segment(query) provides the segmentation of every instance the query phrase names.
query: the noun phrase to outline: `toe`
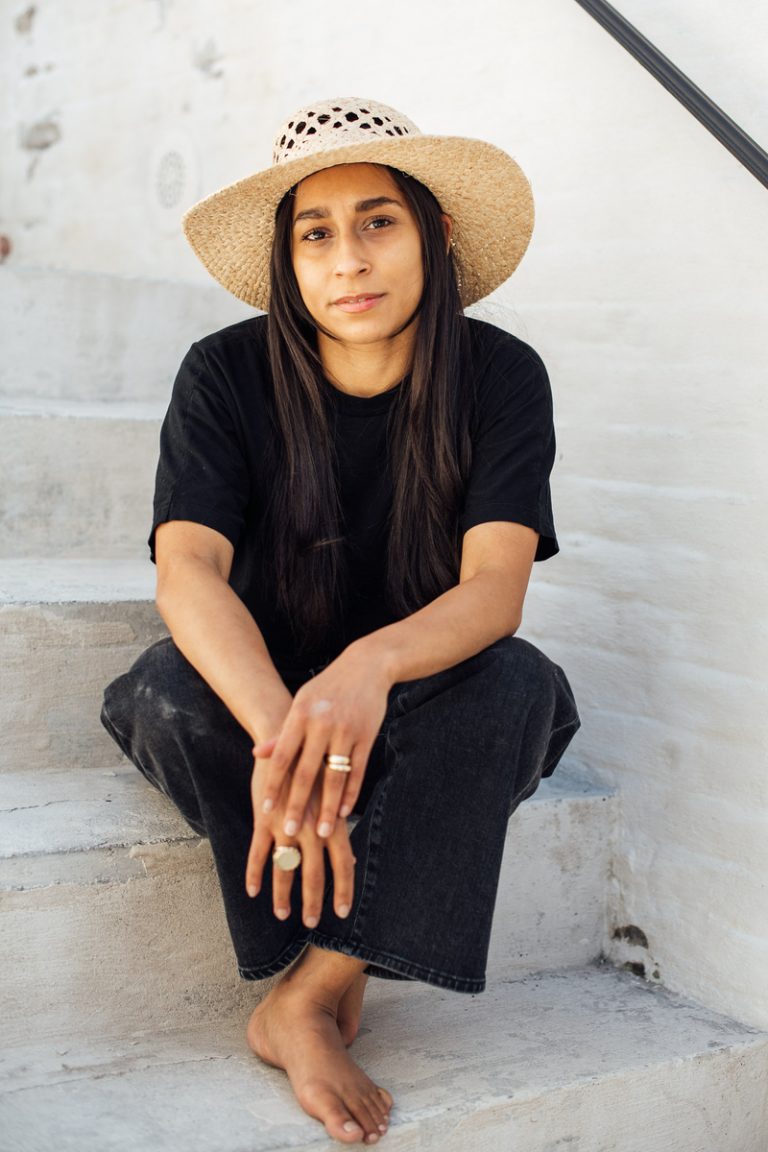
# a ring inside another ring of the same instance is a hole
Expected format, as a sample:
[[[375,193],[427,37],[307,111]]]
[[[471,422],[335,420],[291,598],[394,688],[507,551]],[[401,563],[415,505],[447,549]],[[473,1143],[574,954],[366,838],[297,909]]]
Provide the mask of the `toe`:
[[[383,1102],[382,1097],[374,1086],[371,1091],[367,1095],[365,1099],[366,1107],[374,1122],[376,1131],[380,1132],[380,1126],[387,1123],[388,1117],[388,1111]]]
[[[382,1134],[378,1125],[382,1122],[382,1114],[378,1108],[374,1106],[372,1101],[365,1096],[358,1096],[354,1100],[346,1099],[345,1103],[353,1117],[361,1128],[365,1138],[365,1143],[375,1143]]]
[[[364,1129],[351,1113],[342,1106],[337,1106],[323,1118],[327,1132],[332,1138],[347,1143],[357,1143],[363,1141],[365,1134]]]
[[[394,1100],[391,1094],[385,1089],[381,1087],[377,1087],[377,1091],[382,1103],[384,1111],[388,1114],[394,1106]]]
[[[341,1128],[341,1133],[334,1133],[329,1123],[326,1124],[326,1129],[332,1137],[350,1143],[356,1143],[362,1141],[364,1138],[363,1128],[351,1118],[344,1122]]]
[[[324,1124],[328,1133],[333,1139],[346,1143],[362,1142],[367,1131],[339,1097],[329,1092],[318,1094],[313,1092],[309,1097],[303,1094],[298,1095],[299,1102],[306,1112],[318,1119]]]

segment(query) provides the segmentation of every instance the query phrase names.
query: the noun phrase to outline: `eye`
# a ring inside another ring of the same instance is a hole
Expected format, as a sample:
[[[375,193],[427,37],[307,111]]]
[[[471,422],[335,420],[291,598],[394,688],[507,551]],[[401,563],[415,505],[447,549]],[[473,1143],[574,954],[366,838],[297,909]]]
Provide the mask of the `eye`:
[[[327,230],[319,227],[310,230],[301,237],[302,241],[316,242],[326,238],[327,234]]]
[[[374,218],[367,222],[366,227],[376,230],[392,225],[394,222],[392,218],[381,216]]]

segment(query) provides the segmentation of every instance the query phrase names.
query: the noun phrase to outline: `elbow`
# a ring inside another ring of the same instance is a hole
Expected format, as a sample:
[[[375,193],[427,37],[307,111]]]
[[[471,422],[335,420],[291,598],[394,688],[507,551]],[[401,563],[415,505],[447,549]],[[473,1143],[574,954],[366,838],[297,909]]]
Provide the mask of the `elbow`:
[[[155,607],[166,625],[170,628],[168,617],[170,606],[171,595],[167,578],[162,577],[158,572],[156,584],[155,599]]]
[[[510,628],[506,634],[511,637],[515,636],[522,623],[522,611],[520,610],[513,615]]]
[[[178,602],[179,596],[179,589],[187,583],[184,572],[184,563],[175,558],[166,558],[162,564],[157,567],[155,598],[155,605],[159,614],[167,626],[171,629],[170,618],[173,613],[174,604]]]

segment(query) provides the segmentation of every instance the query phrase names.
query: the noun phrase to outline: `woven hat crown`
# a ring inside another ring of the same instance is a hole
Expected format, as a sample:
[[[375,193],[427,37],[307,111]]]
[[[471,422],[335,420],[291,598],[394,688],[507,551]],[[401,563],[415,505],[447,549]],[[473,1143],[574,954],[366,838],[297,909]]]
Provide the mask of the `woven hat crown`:
[[[369,143],[377,136],[382,139],[422,135],[414,123],[393,108],[377,102],[345,97],[315,103],[296,112],[279,130],[273,147],[272,160],[274,165],[341,147]]]

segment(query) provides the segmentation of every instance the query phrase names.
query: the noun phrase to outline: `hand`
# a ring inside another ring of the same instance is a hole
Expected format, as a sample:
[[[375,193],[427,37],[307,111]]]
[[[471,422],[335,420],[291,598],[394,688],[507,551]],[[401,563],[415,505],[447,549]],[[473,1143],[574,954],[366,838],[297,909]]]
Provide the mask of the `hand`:
[[[354,894],[354,858],[349,840],[346,820],[338,821],[332,835],[325,841],[319,840],[314,827],[314,817],[319,804],[319,785],[310,797],[307,811],[309,816],[295,837],[286,837],[282,830],[285,819],[285,809],[291,776],[286,776],[278,801],[267,818],[263,812],[264,786],[268,766],[265,761],[257,760],[252,777],[252,796],[254,815],[254,828],[246,869],[246,889],[251,897],[257,895],[261,888],[265,864],[275,844],[297,844],[302,854],[301,872],[302,880],[302,920],[307,927],[315,928],[321,915],[325,885],[324,849],[327,848],[333,874],[334,908],[337,916],[344,918],[349,914]],[[294,872],[272,868],[273,912],[282,921],[290,915],[291,892]]]
[[[316,826],[317,835],[326,840],[333,836],[338,816],[345,817],[351,813],[359,795],[371,750],[384,720],[391,683],[379,662],[368,657],[370,649],[358,644],[349,647],[320,673],[308,681],[298,690],[278,736],[254,747],[254,755],[271,761],[264,785],[263,813],[272,813],[288,777],[290,782],[282,833],[290,839],[302,826],[308,801],[317,784],[322,787]],[[351,773],[325,769],[320,777],[326,753],[345,754],[351,758]]]

